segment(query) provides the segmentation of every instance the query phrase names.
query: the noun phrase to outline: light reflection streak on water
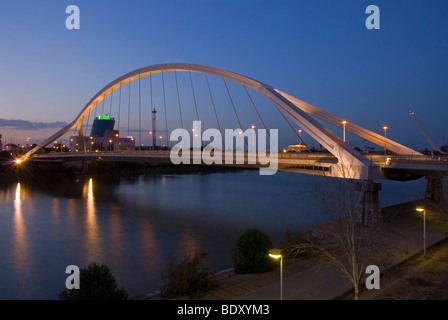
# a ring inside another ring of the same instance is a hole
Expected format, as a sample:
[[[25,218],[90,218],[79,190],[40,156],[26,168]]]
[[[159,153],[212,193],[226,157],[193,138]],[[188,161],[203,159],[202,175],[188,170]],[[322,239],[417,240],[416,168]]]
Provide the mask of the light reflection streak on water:
[[[157,240],[155,228],[149,218],[146,217],[140,221],[140,229],[141,235],[140,240],[142,253],[146,256],[150,264],[147,268],[152,268],[158,264],[160,260],[160,248],[157,244]]]
[[[125,251],[124,249],[125,237],[123,225],[124,221],[120,215],[119,207],[113,203],[110,207],[109,224],[109,232],[110,238],[109,243],[114,249],[114,254],[121,255]]]
[[[196,253],[202,251],[198,243],[198,241],[195,235],[189,230],[183,230],[181,236],[180,241],[181,239],[180,244],[182,255],[192,257]]]
[[[14,267],[14,271],[17,273],[22,293],[26,296],[22,296],[22,298],[29,298],[31,295],[32,288],[30,279],[33,271],[31,263],[32,259],[27,236],[27,232],[22,210],[22,198],[25,198],[25,194],[22,192],[20,183],[18,183],[16,187],[14,204],[13,227],[13,247],[12,252],[13,254],[12,259]]]
[[[272,227],[281,241],[285,226],[294,227],[303,223],[318,223],[313,218],[319,211],[313,211],[315,204],[309,197],[301,194],[315,181],[298,179],[296,174],[274,186],[265,187],[253,176],[225,175],[201,176],[198,186],[196,176],[165,176],[155,179],[148,179],[143,187],[134,183],[121,180],[116,191],[111,184],[101,184],[109,193],[99,193],[100,181],[86,179],[69,191],[76,192],[58,195],[56,201],[52,192],[40,193],[36,186],[14,184],[0,191],[2,214],[2,263],[0,270],[5,280],[0,285],[2,297],[17,299],[48,297],[55,298],[65,284],[65,267],[71,263],[82,267],[92,259],[108,264],[116,275],[121,275],[116,281],[133,295],[156,291],[161,283],[161,274],[171,253],[176,253],[177,257],[202,249],[209,254],[209,262],[216,272],[230,266],[230,253],[236,237],[255,223],[264,231]],[[417,199],[425,187],[425,180],[403,187],[397,182],[383,182],[382,202]],[[256,201],[258,207],[245,211],[238,208],[251,201]],[[55,284],[38,281],[59,278]],[[273,223],[277,221],[282,221],[278,228]],[[53,181],[56,186],[66,182]],[[244,190],[255,190],[246,195]],[[37,214],[31,215],[33,209]]]
[[[93,179],[89,179],[88,185],[87,196],[87,215],[86,222],[87,232],[86,239],[87,237],[86,248],[87,255],[90,260],[95,260],[100,249],[99,229],[98,224],[95,204],[95,200],[93,190]]]
[[[59,199],[55,197],[52,201],[52,223],[57,227],[54,229],[57,229],[59,218]]]
[[[76,220],[77,216],[76,211],[76,201],[73,199],[68,199],[67,202],[67,223],[69,227],[67,231],[71,239],[74,239],[71,241],[76,241],[76,237],[78,230]]]

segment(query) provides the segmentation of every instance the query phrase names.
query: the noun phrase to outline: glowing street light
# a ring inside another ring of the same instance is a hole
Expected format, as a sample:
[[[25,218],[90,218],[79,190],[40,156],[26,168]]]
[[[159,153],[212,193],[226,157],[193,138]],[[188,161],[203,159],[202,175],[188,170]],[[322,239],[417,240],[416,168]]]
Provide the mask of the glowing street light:
[[[384,152],[385,150],[385,156],[387,152],[386,150],[388,149],[386,148],[387,146],[387,132],[388,126],[383,126],[385,139],[385,147]]]
[[[280,259],[280,300],[284,299],[283,298],[283,276],[282,265],[283,259],[282,254],[280,249],[278,249],[274,248],[274,249],[269,250],[269,256],[275,259]]]
[[[301,144],[302,139],[301,135],[302,131],[302,129],[298,129],[299,137],[301,141],[300,142]]]
[[[346,139],[346,127],[347,121],[345,120],[342,121],[343,127],[343,140],[345,143]]]
[[[419,212],[423,212],[423,245],[424,255],[426,258],[426,213],[425,208],[419,208],[421,207],[415,209]]]
[[[253,140],[253,146],[254,150],[251,151],[255,152],[256,148],[256,138],[254,133],[253,137],[252,142]],[[251,125],[251,129],[254,130],[255,130],[256,125],[255,127],[255,125]]]

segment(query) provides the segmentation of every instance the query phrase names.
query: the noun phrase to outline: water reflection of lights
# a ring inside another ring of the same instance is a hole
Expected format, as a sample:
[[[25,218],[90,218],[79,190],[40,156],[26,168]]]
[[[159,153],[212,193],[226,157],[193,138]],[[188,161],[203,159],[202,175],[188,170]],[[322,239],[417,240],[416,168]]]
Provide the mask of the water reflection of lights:
[[[93,199],[94,195],[93,197],[93,180],[91,179],[89,180],[88,191],[88,199]]]
[[[89,179],[87,191],[87,241],[86,245],[87,247],[87,251],[93,260],[99,250],[99,230],[96,212],[95,202],[93,190],[93,179]]]
[[[14,208],[14,244],[16,248],[16,257],[19,258],[23,253],[26,246],[26,238],[25,225],[23,219],[22,211],[21,194],[21,186],[18,182],[15,193]]]
[[[16,203],[20,204],[20,198],[21,188],[20,183],[18,183],[16,188],[15,197],[15,205]]]
[[[89,179],[87,190],[87,212],[89,216],[94,215],[95,215],[95,206],[93,190],[93,180],[91,179]]]
[[[13,247],[13,260],[14,268],[20,277],[20,284],[23,290],[28,294],[31,288],[27,282],[32,275],[32,271],[30,267],[32,259],[30,251],[29,244],[27,237],[27,232],[22,210],[22,202],[23,194],[20,183],[18,183],[15,191],[13,228],[14,232]]]
[[[182,232],[180,245],[183,253],[183,255],[190,256],[190,257],[201,250],[196,237],[195,236],[191,231],[187,230],[183,230]]]

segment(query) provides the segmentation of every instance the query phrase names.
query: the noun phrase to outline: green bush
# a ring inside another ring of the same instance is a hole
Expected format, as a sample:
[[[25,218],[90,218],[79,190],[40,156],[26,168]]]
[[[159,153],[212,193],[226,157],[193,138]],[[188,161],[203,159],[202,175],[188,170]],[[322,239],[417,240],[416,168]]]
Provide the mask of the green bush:
[[[267,235],[257,228],[246,230],[238,239],[232,250],[232,256],[234,271],[239,274],[256,273],[261,273],[273,270],[275,268],[276,264],[274,260],[268,256],[268,251],[273,248],[273,245],[268,235]]]
[[[115,279],[109,268],[103,264],[98,264],[93,262],[86,267],[80,269],[80,289],[66,289],[59,294],[59,298],[62,300],[125,300],[129,297],[124,289],[118,289]]]
[[[162,279],[167,283],[161,287],[161,296],[164,298],[172,298],[186,296],[197,296],[200,292],[205,292],[214,288],[218,285],[216,278],[208,266],[205,265],[205,260],[208,253],[202,252],[196,252],[192,257],[185,254],[178,264],[172,256],[162,275]]]

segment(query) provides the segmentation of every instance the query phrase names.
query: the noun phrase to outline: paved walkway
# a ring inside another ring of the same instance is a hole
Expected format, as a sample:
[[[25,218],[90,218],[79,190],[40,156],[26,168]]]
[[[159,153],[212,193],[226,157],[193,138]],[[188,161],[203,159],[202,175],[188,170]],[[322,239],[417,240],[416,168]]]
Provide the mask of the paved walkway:
[[[348,279],[341,276],[337,269],[325,265],[319,266],[316,259],[302,259],[285,260],[283,267],[283,300],[324,300],[337,299],[351,291],[352,287]],[[423,254],[423,221],[414,208],[426,203],[421,201],[415,201],[382,209],[384,214],[394,218],[381,231],[381,238],[386,240],[389,247],[390,259],[387,266],[390,267],[398,264],[418,254]],[[276,300],[280,298],[280,275],[278,267],[275,271],[259,274],[237,275],[230,271],[218,275],[220,287],[197,298],[201,300]],[[426,219],[426,244],[427,248],[447,238],[448,234],[448,223],[444,222],[427,212]],[[150,299],[157,299],[155,296]]]

